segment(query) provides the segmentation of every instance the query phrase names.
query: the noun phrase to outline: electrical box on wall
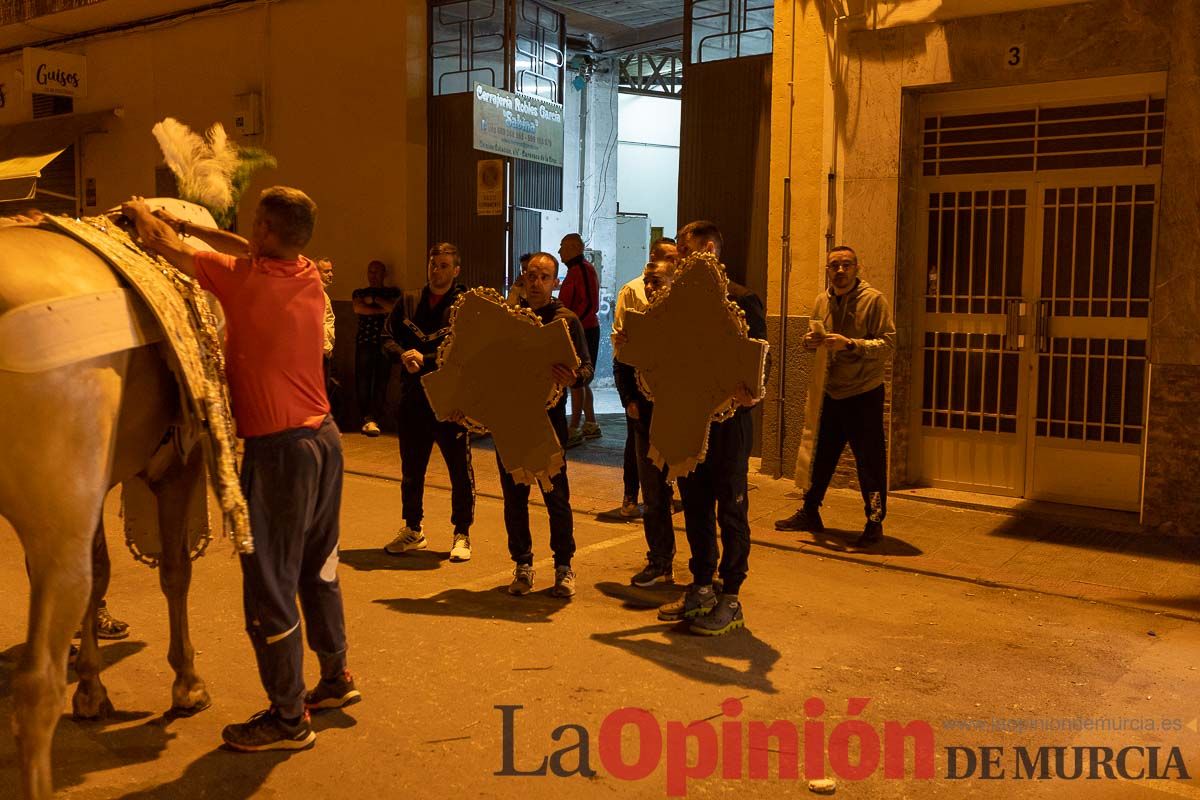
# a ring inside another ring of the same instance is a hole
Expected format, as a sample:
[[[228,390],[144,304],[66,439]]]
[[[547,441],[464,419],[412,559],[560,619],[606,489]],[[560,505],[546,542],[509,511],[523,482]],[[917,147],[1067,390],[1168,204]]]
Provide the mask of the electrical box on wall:
[[[256,135],[262,133],[262,122],[261,95],[256,91],[235,96],[235,104],[234,129],[242,136]]]

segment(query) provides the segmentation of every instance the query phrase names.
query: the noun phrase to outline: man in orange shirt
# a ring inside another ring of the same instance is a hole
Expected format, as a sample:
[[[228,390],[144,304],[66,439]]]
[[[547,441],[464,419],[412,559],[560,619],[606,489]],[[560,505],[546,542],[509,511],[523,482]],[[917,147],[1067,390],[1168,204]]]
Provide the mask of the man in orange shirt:
[[[157,219],[140,198],[131,199],[121,211],[134,222],[143,245],[165,258],[219,298],[226,315],[226,368],[238,434],[246,440],[241,482],[249,507],[256,551],[241,556],[246,623],[270,707],[240,724],[227,725],[222,734],[226,745],[241,751],[306,749],[316,741],[307,710],[341,707],[360,698],[346,664],[346,638],[342,598],[336,573],[343,463],[340,436],[329,414],[322,369],[324,293],[316,265],[299,253],[311,238],[317,206],[300,190],[275,186],[261,195],[249,240],[227,232],[199,227],[175,218]],[[303,609],[309,646],[318,654],[322,678],[315,689],[306,693],[303,681],[303,653],[296,594]],[[185,233],[198,237],[222,253],[199,252],[179,239]]]

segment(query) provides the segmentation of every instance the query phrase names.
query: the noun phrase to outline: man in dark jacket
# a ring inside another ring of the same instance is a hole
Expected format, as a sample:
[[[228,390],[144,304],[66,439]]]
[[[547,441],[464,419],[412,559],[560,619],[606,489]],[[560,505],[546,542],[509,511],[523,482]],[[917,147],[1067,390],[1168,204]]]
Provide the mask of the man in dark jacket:
[[[454,531],[450,560],[454,562],[468,561],[471,557],[470,530],[474,513],[474,483],[468,430],[453,422],[438,420],[430,406],[420,377],[437,369],[437,349],[448,332],[450,309],[465,287],[456,283],[461,267],[458,249],[451,243],[439,243],[429,249],[428,282],[418,295],[407,293],[394,307],[385,324],[381,339],[383,351],[403,366],[398,422],[402,478],[401,485],[404,526],[384,550],[394,555],[427,548],[427,541],[422,531],[424,481],[433,446],[437,444],[447,465],[451,482],[452,523]]]
[[[749,408],[757,403],[751,387],[741,386],[735,399],[741,407],[731,419],[711,425],[706,456],[690,475],[680,477],[678,483],[684,510],[686,532],[692,556],[688,566],[694,579],[682,599],[659,608],[659,619],[665,621],[691,620],[690,631],[704,635],[720,635],[745,626],[738,592],[747,575],[751,533],[748,520],[748,471],[754,431]],[[716,225],[703,220],[686,224],[676,239],[681,262],[693,252],[711,252],[719,259],[723,239]],[[743,310],[751,338],[766,340],[766,318],[762,300],[745,287],[728,281],[728,298]],[[719,597],[713,589],[713,577],[718,571],[723,584]],[[716,535],[719,522],[720,546]]]
[[[585,385],[594,373],[583,329],[578,317],[553,297],[552,292],[558,283],[558,261],[550,253],[540,252],[532,255],[523,272],[525,296],[520,305],[533,311],[545,325],[562,318],[566,323],[580,364],[576,371],[557,363],[553,369],[555,381],[571,389]],[[515,482],[497,455],[504,502],[504,515],[510,553],[515,564],[514,578],[508,589],[511,595],[526,595],[532,590],[534,577],[532,539],[529,523],[529,486]],[[550,543],[555,565],[555,585],[551,593],[559,597],[574,596],[576,577],[571,567],[575,546],[567,467],[564,463],[563,469],[552,478],[550,491],[542,490],[550,524]],[[561,445],[565,444],[567,437],[566,394],[547,413]]]
[[[671,493],[665,470],[655,465],[649,458],[649,431],[654,405],[639,388],[635,368],[614,358],[613,365],[614,381],[628,420],[633,439],[637,475],[645,503],[642,519],[648,548],[646,566],[631,578],[633,586],[648,587],[660,582],[674,583],[673,560],[676,552],[671,503]],[[646,299],[651,302],[659,292],[669,287],[676,268],[675,260],[661,259],[647,263],[642,276]],[[623,343],[624,333],[620,329],[613,335],[614,343]]]

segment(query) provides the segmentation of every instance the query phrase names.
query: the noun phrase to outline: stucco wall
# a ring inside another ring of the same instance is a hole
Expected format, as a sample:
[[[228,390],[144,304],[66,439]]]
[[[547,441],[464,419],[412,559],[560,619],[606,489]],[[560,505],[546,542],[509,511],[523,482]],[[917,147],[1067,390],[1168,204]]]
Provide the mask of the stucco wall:
[[[341,0],[286,0],[183,21],[169,26],[83,41],[62,49],[87,55],[89,95],[76,101],[77,112],[123,107],[125,116],[106,133],[85,137],[80,178],[96,180],[97,204],[83,212],[98,212],[134,194],[152,194],[161,154],[149,130],[161,118],[172,115],[198,131],[219,120],[232,135],[236,95],[256,90],[263,98],[263,134],[241,140],[267,148],[279,160],[279,169],[258,173],[242,203],[240,226],[248,227],[257,193],[270,184],[283,183],[305,189],[319,205],[319,221],[309,254],[332,256],[337,267],[332,296],[345,300],[364,279],[366,262],[377,257],[391,265],[393,283],[417,285],[423,278],[426,152],[425,108],[427,59],[424,4],[359,0],[350,14]],[[18,89],[19,55],[0,62],[0,80],[7,84],[8,103],[0,113],[0,125],[30,119],[30,98]]]
[[[802,120],[791,149],[816,147],[813,119],[821,109],[838,127],[836,150],[829,142],[819,148],[824,168],[837,164],[836,239],[858,248],[865,277],[885,292],[896,308],[901,350],[895,361],[891,437],[892,480],[904,480],[912,333],[907,244],[916,182],[901,151],[916,131],[915,104],[905,99],[920,91],[980,88],[1163,71],[1168,75],[1167,121],[1151,341],[1152,364],[1173,369],[1154,369],[1150,394],[1145,521],[1171,528],[1180,520],[1200,518],[1200,499],[1183,503],[1159,473],[1200,463],[1200,440],[1174,441],[1169,453],[1156,433],[1178,426],[1182,408],[1195,412],[1195,404],[1171,400],[1159,382],[1200,368],[1200,264],[1193,256],[1200,247],[1200,228],[1195,217],[1200,204],[1200,95],[1197,74],[1200,10],[1189,0],[1101,0],[1054,8],[961,19],[875,31],[834,32],[832,22],[821,19],[816,4],[802,3],[803,17],[794,23],[782,10],[777,16],[777,71],[785,61],[778,48],[795,48],[798,62],[811,63],[814,51],[832,65],[832,101],[797,103],[790,109],[793,127]],[[792,204],[793,236],[810,237],[792,244],[793,254],[825,242],[811,226],[812,205]],[[814,287],[811,275],[796,266],[789,282],[792,314],[802,314]],[[776,135],[788,123],[787,80],[776,80]],[[787,148],[780,143],[773,152],[772,190],[786,171]],[[782,203],[772,203],[772,240],[777,247],[782,227]],[[1025,59],[1017,69],[1006,64],[1005,54],[1011,44],[1021,44]],[[780,294],[778,277],[771,281],[767,306],[778,315]],[[804,394],[788,386],[787,406],[803,409]],[[814,42],[815,24],[822,23],[830,38]],[[784,465],[795,454],[788,435]],[[822,183],[823,176],[809,174],[807,180]],[[764,452],[778,446],[764,441]]]

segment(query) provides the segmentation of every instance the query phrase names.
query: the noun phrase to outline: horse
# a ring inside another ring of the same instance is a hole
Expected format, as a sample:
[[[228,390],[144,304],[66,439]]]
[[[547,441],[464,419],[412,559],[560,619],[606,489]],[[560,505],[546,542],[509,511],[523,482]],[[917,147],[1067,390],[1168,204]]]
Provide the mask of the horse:
[[[75,666],[80,681],[72,699],[73,715],[80,719],[103,718],[114,710],[100,679],[101,660],[97,640],[97,608],[109,586],[109,563],[103,543],[102,506],[109,489],[137,477],[156,495],[162,552],[159,562],[160,586],[167,599],[170,633],[168,661],[175,675],[171,691],[172,711],[179,716],[197,713],[212,704],[204,682],[195,672],[193,647],[189,637],[187,599],[191,575],[187,522],[206,501],[206,474],[201,446],[184,455],[166,443],[180,418],[179,387],[159,344],[148,343],[36,371],[5,371],[0,350],[0,439],[6,452],[0,470],[0,513],[15,527],[26,556],[31,589],[26,645],[13,679],[14,725],[23,796],[37,800],[53,795],[51,745],[66,691],[68,656],[72,635],[83,619],[80,649]],[[111,267],[91,250],[69,237],[33,224],[0,226],[0,322],[5,314],[29,305],[109,293],[123,286]],[[189,220],[202,222],[194,206],[187,211]]]

